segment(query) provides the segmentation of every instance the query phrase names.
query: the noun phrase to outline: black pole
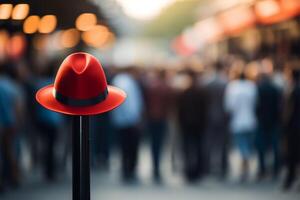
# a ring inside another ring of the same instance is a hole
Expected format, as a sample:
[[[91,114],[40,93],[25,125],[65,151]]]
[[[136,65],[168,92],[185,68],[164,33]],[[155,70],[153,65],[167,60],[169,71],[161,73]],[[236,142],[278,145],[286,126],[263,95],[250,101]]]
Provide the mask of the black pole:
[[[89,142],[89,116],[73,116],[73,126],[72,130],[73,134],[73,172],[73,200],[90,200],[90,165]]]

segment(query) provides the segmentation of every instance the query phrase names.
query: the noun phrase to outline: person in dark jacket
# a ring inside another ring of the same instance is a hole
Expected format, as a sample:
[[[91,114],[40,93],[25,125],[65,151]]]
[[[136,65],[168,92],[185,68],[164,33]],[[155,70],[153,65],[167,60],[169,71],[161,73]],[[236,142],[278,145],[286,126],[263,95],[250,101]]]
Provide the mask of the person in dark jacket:
[[[189,71],[188,74],[191,80],[191,85],[179,96],[178,101],[178,117],[180,129],[182,137],[182,145],[184,164],[184,171],[187,181],[192,182],[196,181],[202,174],[203,171],[202,166],[203,160],[203,156],[202,145],[206,122],[206,112],[207,108],[206,95],[204,88],[199,86],[197,80],[197,75],[195,72]]]
[[[224,108],[224,102],[223,102],[225,91],[226,86],[228,82],[227,78],[224,72],[223,65],[221,62],[216,62],[215,67],[214,73],[206,86],[208,94],[208,107],[206,139],[206,146],[205,151],[208,159],[207,166],[210,172],[216,171],[220,177],[220,178],[224,178],[226,176],[228,168],[228,142],[229,136],[228,123],[229,117],[226,112]]]
[[[169,97],[170,93],[170,89],[166,82],[165,71],[161,70],[157,70],[149,75],[149,79],[146,84],[146,88],[145,95],[146,102],[147,118],[148,130],[150,138],[151,149],[153,168],[153,177],[155,181],[160,181],[161,177],[160,170],[160,165],[161,153],[163,149],[163,146],[167,129],[167,118],[169,107],[170,101]]]
[[[265,155],[268,149],[271,148],[273,155],[273,177],[276,178],[279,171],[280,165],[280,153],[279,148],[280,144],[280,130],[282,107],[282,93],[272,80],[272,74],[268,73],[262,73],[259,81],[258,82],[258,89],[257,110],[258,126],[258,130],[256,136],[256,142],[258,153],[259,163],[259,167],[258,180],[262,179],[266,176]]]
[[[289,189],[295,181],[296,177],[297,166],[299,165],[300,149],[299,140],[300,142],[300,70],[298,69],[294,69],[292,73],[293,87],[293,88],[289,97],[288,102],[288,114],[286,135],[287,145],[287,168],[288,170],[287,175],[285,179],[284,185],[284,189]]]

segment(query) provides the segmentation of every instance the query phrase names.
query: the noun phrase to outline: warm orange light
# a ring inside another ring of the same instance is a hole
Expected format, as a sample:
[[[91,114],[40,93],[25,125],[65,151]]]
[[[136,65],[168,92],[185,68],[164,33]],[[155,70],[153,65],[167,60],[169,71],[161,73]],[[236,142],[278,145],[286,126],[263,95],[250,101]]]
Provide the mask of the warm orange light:
[[[112,47],[115,42],[116,39],[114,33],[110,32],[109,31],[107,39],[101,47],[98,48],[104,49],[108,49]]]
[[[136,19],[141,20],[150,20],[154,18],[160,14],[164,8],[165,8],[177,1],[183,1],[181,0],[115,0],[116,3],[119,4],[125,14]]]
[[[23,31],[28,34],[32,34],[36,32],[38,30],[39,26],[40,20],[39,16],[33,15],[31,16],[29,16],[24,22],[23,27]]]
[[[57,19],[55,15],[46,15],[42,17],[40,21],[38,29],[40,33],[50,33],[54,31],[56,27],[57,23]]]
[[[87,31],[82,34],[82,38],[84,42],[90,46],[95,47],[100,47],[104,45],[107,41],[109,38],[109,33],[110,35],[108,28],[104,26],[100,25],[96,25],[88,31]]]
[[[281,3],[284,10],[286,10],[297,13],[297,14],[299,13],[300,5],[300,1],[298,0],[281,0]]]
[[[11,4],[1,4],[0,7],[0,19],[5,20],[5,19],[9,19],[10,18],[13,7],[13,5]]]
[[[278,23],[293,17],[299,14],[300,12],[300,1],[298,0],[281,0],[277,1],[273,0],[263,0],[265,1],[260,1],[256,3],[254,7],[258,21],[263,24],[271,24]]]
[[[261,18],[262,17],[269,17],[279,13],[280,11],[280,7],[278,1],[272,0],[263,0],[265,1],[260,1],[255,4],[254,9],[257,16],[257,17]]]
[[[4,57],[5,57],[6,49],[7,44],[9,40],[9,35],[7,31],[5,30],[0,30],[0,59]]]
[[[48,35],[35,35],[35,37],[33,39],[33,47],[38,50],[44,50],[46,47]]]
[[[12,14],[12,19],[17,20],[22,20],[26,18],[29,12],[29,5],[27,4],[17,4],[14,8]]]
[[[94,26],[95,26],[97,22],[97,18],[95,14],[91,13],[85,13],[81,14],[81,15],[77,17],[75,24],[77,29],[81,31],[86,31],[90,29]]]
[[[23,54],[26,46],[26,40],[23,34],[19,33],[17,34],[16,34],[11,37],[9,42],[7,46],[8,55],[12,58],[16,59],[20,58]]]
[[[116,39],[114,33],[110,32],[109,33],[108,38],[106,44],[105,42],[105,46],[106,48],[111,46],[115,41]]]
[[[74,29],[69,29],[64,31],[61,33],[60,40],[62,47],[67,48],[71,48],[77,45],[80,39],[80,34],[78,30],[73,28]]]
[[[219,15],[219,19],[224,30],[224,32],[230,35],[234,35],[239,33],[247,28],[248,28],[254,25],[256,19],[254,14],[252,10],[249,6],[238,6],[222,13]]]

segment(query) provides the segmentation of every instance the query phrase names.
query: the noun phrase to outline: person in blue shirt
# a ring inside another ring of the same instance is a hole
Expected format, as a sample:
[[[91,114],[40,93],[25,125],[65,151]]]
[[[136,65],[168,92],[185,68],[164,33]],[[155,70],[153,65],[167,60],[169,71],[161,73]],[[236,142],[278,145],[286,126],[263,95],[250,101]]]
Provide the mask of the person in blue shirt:
[[[35,118],[37,126],[43,146],[42,153],[42,157],[43,169],[46,180],[51,181],[55,179],[57,170],[56,168],[55,145],[57,141],[58,136],[57,136],[59,129],[62,125],[63,121],[63,117],[61,114],[54,112],[48,110],[36,103],[35,110]],[[39,77],[35,81],[35,89],[37,90],[42,87],[53,83],[53,70],[57,65],[50,62],[54,65],[45,66],[47,67],[39,69]]]
[[[22,106],[22,92],[20,88],[16,82],[5,73],[6,68],[12,66],[1,65],[0,70],[0,165],[1,173],[0,178],[4,183],[11,184],[15,186],[19,184],[19,171],[17,155],[15,146],[17,135],[17,131],[19,123],[19,118]]]
[[[123,70],[112,79],[112,84],[120,88],[126,92],[127,96],[126,100],[121,106],[116,109],[112,111],[112,122],[118,133],[120,138],[120,145],[122,160],[122,172],[124,181],[130,181],[135,179],[135,172],[137,163],[138,155],[138,147],[140,135],[139,125],[141,121],[142,117],[143,109],[143,102],[142,93],[137,81],[132,74],[133,68],[123,69]]]

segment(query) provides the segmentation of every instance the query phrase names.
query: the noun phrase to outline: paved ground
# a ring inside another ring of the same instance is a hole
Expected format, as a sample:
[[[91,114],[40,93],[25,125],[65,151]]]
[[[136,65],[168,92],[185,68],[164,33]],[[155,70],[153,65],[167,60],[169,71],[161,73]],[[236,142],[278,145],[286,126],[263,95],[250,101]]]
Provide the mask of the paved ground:
[[[139,180],[136,184],[125,185],[120,181],[119,170],[119,163],[116,156],[112,161],[112,168],[109,173],[93,171],[92,176],[92,199],[95,200],[149,200],[164,200],[168,199],[173,200],[197,200],[201,199],[210,200],[270,200],[299,200],[300,193],[295,189],[289,192],[282,192],[280,189],[280,183],[271,180],[267,180],[261,183],[256,183],[252,180],[245,184],[241,184],[237,181],[238,173],[237,163],[238,157],[234,152],[231,156],[232,172],[229,179],[225,182],[221,182],[212,177],[208,178],[194,185],[186,185],[179,174],[172,172],[169,162],[168,163],[166,158],[163,166],[164,180],[163,184],[157,185],[151,181],[149,153],[145,148],[140,155]],[[71,181],[70,174],[65,174],[61,179],[54,183],[48,183],[42,182],[38,176],[31,175],[23,185],[19,189],[7,191],[5,195],[0,196],[0,200],[62,200],[71,199]],[[252,168],[255,169],[255,162],[252,162]]]

